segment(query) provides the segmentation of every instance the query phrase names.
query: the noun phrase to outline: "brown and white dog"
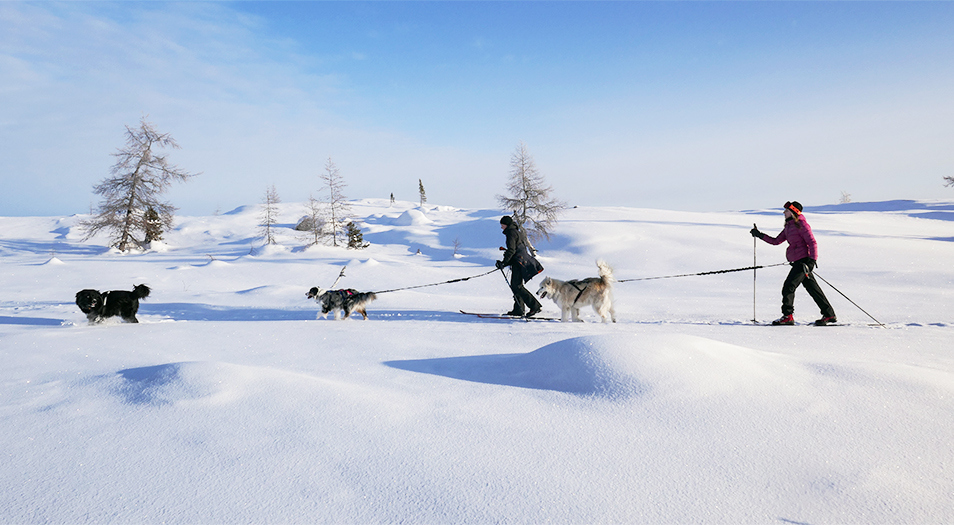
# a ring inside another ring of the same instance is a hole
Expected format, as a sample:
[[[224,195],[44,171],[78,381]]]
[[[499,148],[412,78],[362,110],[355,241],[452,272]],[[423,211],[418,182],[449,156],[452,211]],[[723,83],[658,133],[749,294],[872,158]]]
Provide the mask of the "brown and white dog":
[[[561,308],[561,321],[566,322],[571,318],[574,322],[580,322],[579,311],[581,307],[590,305],[601,318],[603,322],[616,322],[615,310],[613,305],[612,286],[615,281],[611,267],[601,259],[597,263],[600,276],[576,280],[563,281],[549,277],[545,277],[536,294],[541,298],[549,297]]]

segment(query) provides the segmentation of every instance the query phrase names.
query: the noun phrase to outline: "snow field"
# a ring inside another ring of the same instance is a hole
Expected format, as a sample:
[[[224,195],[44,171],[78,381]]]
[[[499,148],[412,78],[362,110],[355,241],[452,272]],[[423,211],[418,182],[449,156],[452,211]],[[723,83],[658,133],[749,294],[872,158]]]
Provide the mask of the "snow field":
[[[954,400],[950,285],[950,223],[898,210],[808,214],[821,246],[820,272],[888,326],[881,328],[827,287],[826,291],[847,327],[752,326],[752,272],[617,284],[618,324],[494,321],[459,315],[456,310],[505,311],[510,301],[503,279],[494,274],[459,283],[383,294],[369,308],[370,321],[315,321],[316,305],[303,297],[310,285],[328,286],[347,264],[340,286],[375,291],[431,283],[487,272],[501,242],[496,211],[355,202],[372,246],[362,251],[302,246],[294,238],[295,204],[283,205],[288,218],[277,248],[256,246],[254,206],[216,217],[184,217],[159,251],[124,255],[105,249],[101,240],[80,241],[70,218],[0,218],[1,298],[0,303],[0,450],[0,520],[7,522],[289,522],[828,523],[944,523],[954,512],[952,456]],[[777,217],[761,211],[696,213],[616,208],[570,210],[550,242],[538,244],[547,275],[563,278],[596,275],[595,258],[608,259],[619,278],[649,277],[751,265],[751,222],[767,232]],[[89,325],[71,300],[79,288],[128,289],[142,281],[154,288],[140,308],[140,324]],[[761,321],[777,317],[778,290],[787,267],[759,270],[756,307]],[[807,294],[799,292],[795,317],[804,324],[817,316]],[[780,262],[785,249],[759,245],[759,264]],[[461,254],[453,255],[453,239],[461,240]],[[543,313],[558,312],[547,299]]]

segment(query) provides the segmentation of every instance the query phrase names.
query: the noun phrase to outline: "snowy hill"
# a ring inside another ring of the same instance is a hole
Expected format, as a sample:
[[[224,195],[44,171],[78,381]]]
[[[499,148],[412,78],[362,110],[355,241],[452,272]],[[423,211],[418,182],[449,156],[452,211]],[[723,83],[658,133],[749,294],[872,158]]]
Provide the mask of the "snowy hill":
[[[881,326],[832,288],[824,289],[846,327],[808,327],[819,314],[806,293],[798,291],[795,327],[754,326],[777,317],[786,265],[759,270],[753,287],[753,272],[643,280],[753,265],[752,223],[773,234],[782,229],[779,211],[691,212],[622,208],[568,209],[550,241],[538,243],[544,274],[563,279],[596,276],[596,258],[606,259],[615,269],[617,324],[601,324],[592,311],[582,311],[585,323],[483,320],[457,311],[504,312],[512,306],[500,272],[487,274],[500,254],[499,212],[368,199],[351,203],[370,247],[360,251],[308,244],[293,227],[305,212],[302,204],[280,204],[278,245],[263,247],[257,232],[259,207],[249,205],[215,217],[178,217],[176,228],[146,253],[119,254],[98,237],[84,242],[75,217],[0,217],[0,356],[4,363],[0,392],[0,489],[0,523],[513,522],[602,523],[946,523],[954,513],[954,425],[954,300],[949,292],[954,276],[954,202],[896,201],[805,208],[821,247],[818,273],[885,326]],[[143,282],[154,290],[141,304],[138,325],[109,322],[91,327],[72,300],[79,289],[128,290]],[[317,305],[303,296],[310,286],[329,287],[346,265],[339,287],[381,292],[366,320],[316,320]],[[784,248],[757,244],[758,265],[784,263]],[[543,315],[560,315],[547,298]]]

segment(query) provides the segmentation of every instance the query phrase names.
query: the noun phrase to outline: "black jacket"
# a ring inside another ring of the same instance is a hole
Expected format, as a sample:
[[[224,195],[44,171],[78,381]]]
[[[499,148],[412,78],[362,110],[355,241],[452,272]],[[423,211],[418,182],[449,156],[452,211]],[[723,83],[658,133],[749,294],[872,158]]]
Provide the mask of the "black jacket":
[[[518,277],[525,283],[544,270],[544,268],[535,258],[530,255],[527,248],[528,244],[526,232],[515,223],[509,225],[503,230],[503,234],[506,235],[506,247],[502,261],[502,266],[511,266],[514,279]]]

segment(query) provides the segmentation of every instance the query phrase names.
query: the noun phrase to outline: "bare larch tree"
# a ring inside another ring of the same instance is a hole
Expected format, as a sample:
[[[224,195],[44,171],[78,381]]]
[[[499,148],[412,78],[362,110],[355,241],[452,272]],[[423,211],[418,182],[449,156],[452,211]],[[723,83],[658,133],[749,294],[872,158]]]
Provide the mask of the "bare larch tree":
[[[272,244],[276,244],[274,233],[274,227],[277,223],[278,213],[278,205],[281,201],[276,189],[274,185],[267,189],[262,201],[261,214],[260,231],[264,240],[266,245]]]
[[[552,187],[546,184],[545,178],[538,171],[526,145],[522,141],[516,148],[511,158],[509,179],[507,186],[508,196],[497,195],[498,204],[505,210],[512,210],[514,220],[525,229],[531,241],[543,238],[549,239],[560,212],[567,207],[566,203],[551,197]]]
[[[158,238],[157,233],[172,228],[176,208],[169,203],[160,200],[160,196],[176,181],[184,182],[198,174],[188,173],[169,163],[166,155],[157,154],[154,150],[164,148],[179,149],[178,143],[168,134],[161,134],[143,116],[137,129],[126,126],[126,146],[112,155],[118,159],[110,170],[111,175],[94,187],[94,193],[104,198],[91,218],[81,223],[88,239],[100,231],[109,231],[112,245],[124,252],[134,245],[141,248]]]
[[[346,243],[346,226],[352,217],[351,208],[343,192],[346,185],[343,177],[330,157],[325,166],[325,172],[318,177],[324,182],[323,192],[327,194],[326,209],[326,224],[330,231],[333,246],[338,246],[339,237]]]
[[[310,195],[306,206],[307,215],[301,219],[296,229],[305,233],[305,237],[309,245],[318,245],[327,234],[325,230],[326,217],[324,204]]]

